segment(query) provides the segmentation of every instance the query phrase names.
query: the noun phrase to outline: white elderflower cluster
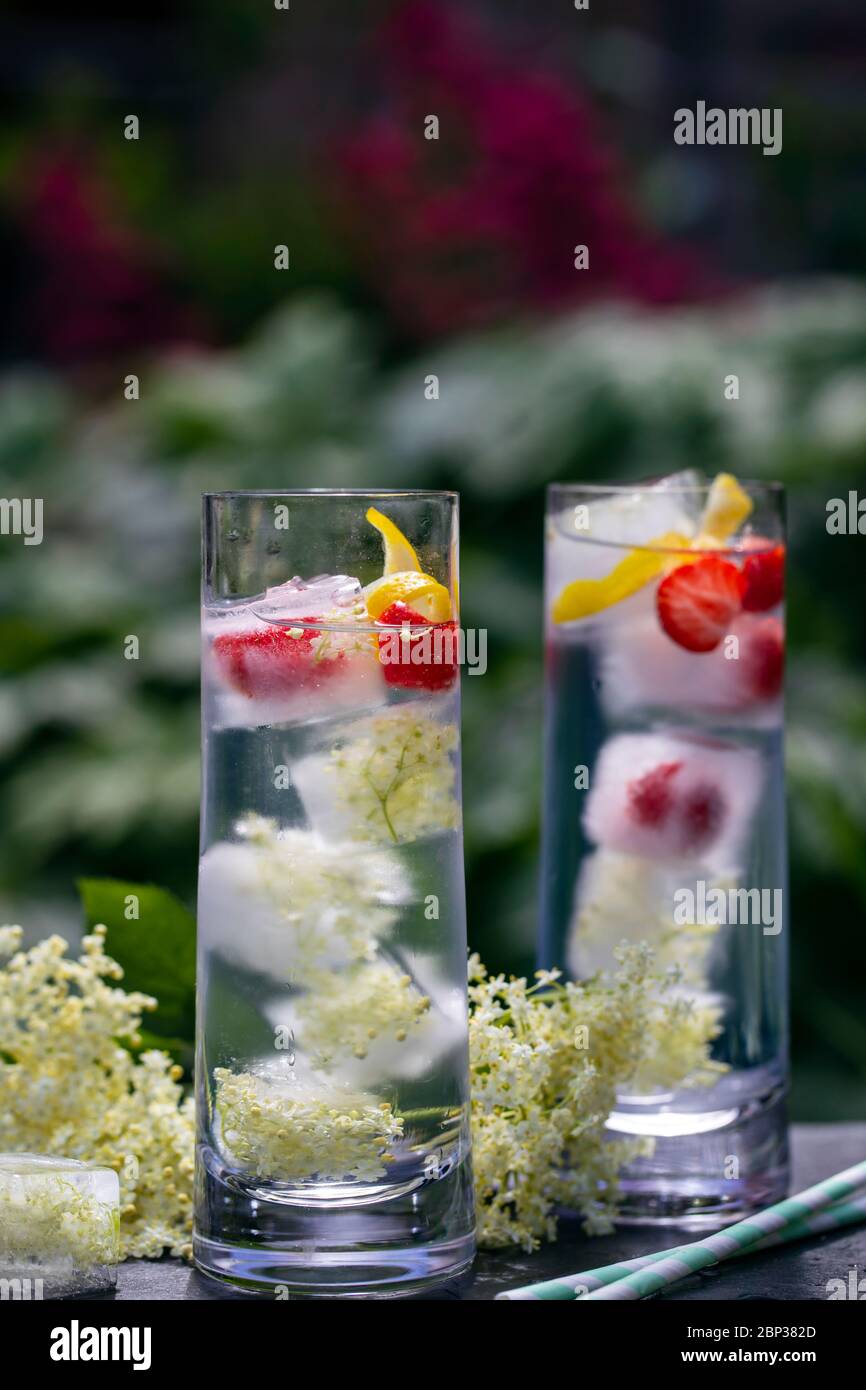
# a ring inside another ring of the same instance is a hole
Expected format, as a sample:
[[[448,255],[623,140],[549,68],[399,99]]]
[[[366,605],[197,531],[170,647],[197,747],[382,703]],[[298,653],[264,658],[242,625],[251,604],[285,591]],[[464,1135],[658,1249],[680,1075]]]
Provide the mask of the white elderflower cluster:
[[[119,1256],[118,1208],[111,1202],[101,1200],[58,1173],[28,1174],[24,1177],[7,1172],[0,1174],[0,1269],[7,1273],[16,1266],[52,1271],[68,1264],[73,1272],[84,1273],[95,1266],[109,1266],[117,1263]]]
[[[460,810],[456,792],[456,767],[454,757],[460,741],[456,725],[418,714],[409,708],[398,708],[353,725],[351,738],[332,751],[328,769],[336,778],[337,799],[350,815],[353,833],[373,841],[405,843],[433,833],[456,828],[460,822]]]
[[[557,972],[539,972],[535,983],[489,976],[475,956],[470,963],[470,1067],[474,1165],[480,1244],[491,1247],[520,1243],[528,1250],[556,1233],[554,1209],[559,1204],[581,1212],[589,1232],[606,1230],[616,1209],[618,1169],[641,1148],[639,1141],[605,1141],[604,1124],[622,1089],[710,1083],[722,1068],[708,1060],[708,1047],[718,1027],[714,1010],[678,996],[676,978],[656,972],[651,949],[637,945],[617,952],[619,969],[581,984],[561,983]],[[0,931],[0,955],[12,956],[0,971],[0,1150],[62,1155],[115,1169],[121,1189],[120,1246],[122,1256],[189,1255],[194,1138],[192,1103],[181,1098],[179,1071],[164,1053],[149,1050],[137,1061],[119,1041],[135,1043],[143,1010],[155,1006],[150,997],[119,988],[120,968],[104,951],[104,927],[84,939],[80,960],[68,959],[63,938],[53,937],[23,953],[18,927]],[[403,1119],[374,1094],[295,1066],[267,1066],[255,1072],[215,1071],[218,1138],[228,1160],[253,1173],[281,1181],[377,1181],[383,1177],[403,1134]],[[357,988],[358,1026],[362,1002],[390,1045],[404,1026],[427,1025],[426,997],[393,966],[384,974],[342,977],[329,1021],[319,1021],[324,1046],[337,1035],[341,1020],[355,1026],[343,987]],[[85,1211],[68,1201],[68,1240],[84,1240]]]
[[[343,973],[323,974],[314,981],[310,992],[301,996],[296,1005],[299,1038],[316,1066],[328,1066],[332,1061],[351,1055],[359,1059],[366,1057],[372,1043],[384,1039],[402,1044],[430,1009],[430,999],[419,990],[410,976],[388,961],[380,960]]]
[[[362,1092],[352,1092],[327,1085],[320,1076],[308,1083],[291,1070],[271,1074],[266,1071],[234,1073],[223,1067],[213,1070],[216,1089],[215,1106],[219,1122],[220,1145],[226,1157],[250,1174],[278,1181],[376,1181],[385,1175],[387,1163],[392,1162],[391,1146],[403,1135],[403,1121],[392,1113],[392,1106]]]
[[[714,1003],[673,992],[663,1008],[656,1009],[649,1018],[646,1051],[629,1082],[620,1089],[623,1094],[647,1095],[657,1090],[687,1089],[712,1084],[727,1070],[725,1064],[712,1061],[706,1054],[706,1044],[720,1033],[721,1007]],[[676,987],[676,975],[671,975],[671,983]]]
[[[654,972],[652,951],[639,945],[618,951],[618,971],[577,984],[559,982],[559,971],[539,972],[535,983],[489,976],[476,956],[470,958],[470,1069],[473,1145],[479,1244],[492,1248],[518,1243],[530,1250],[556,1234],[555,1206],[579,1211],[590,1234],[608,1230],[616,1208],[618,1172],[623,1163],[643,1150],[641,1141],[609,1141],[602,1131],[619,1093],[652,1058],[656,1074],[680,1085],[687,1076],[695,1083],[715,1079],[718,1068],[708,1061],[708,1047],[718,1028],[712,1011],[683,1011],[683,1001],[670,996],[670,981]]]
[[[706,990],[707,960],[718,928],[716,924],[678,923],[675,912],[676,890],[702,877],[709,887],[726,889],[737,885],[734,876],[717,876],[710,869],[686,864],[659,862],[641,856],[598,849],[584,863],[576,896],[578,904],[570,929],[567,964],[574,975],[584,977],[613,967],[615,948],[624,941],[634,944],[644,940],[653,948],[655,970],[677,969],[682,984],[696,990]]]
[[[105,927],[97,927],[83,941],[79,960],[68,959],[65,939],[54,935],[26,951],[19,950],[21,933],[19,927],[0,928],[0,956],[10,957],[0,971],[0,1150],[52,1154],[113,1168],[119,1175],[121,1199],[121,1251],[124,1256],[158,1257],[165,1249],[176,1255],[189,1253],[193,1164],[194,1124],[192,1101],[184,1101],[179,1083],[181,1071],[164,1052],[148,1051],[137,1061],[122,1043],[137,1043],[143,1011],[157,1007],[152,997],[117,987],[123,971],[104,951]]]
[[[243,843],[217,842],[202,856],[199,884],[199,917],[210,948],[245,968],[272,975],[284,983],[304,984],[314,973],[375,957],[378,942],[388,935],[409,892],[403,869],[388,853],[343,842],[330,842],[310,829],[280,829],[275,821],[251,814],[236,826]]]
[[[348,606],[329,609],[317,621],[321,622],[323,629],[311,642],[315,661],[331,660],[341,655],[368,655],[373,661],[377,661],[377,637],[367,630],[357,632],[340,630],[354,624],[369,629],[370,617],[363,597]]]

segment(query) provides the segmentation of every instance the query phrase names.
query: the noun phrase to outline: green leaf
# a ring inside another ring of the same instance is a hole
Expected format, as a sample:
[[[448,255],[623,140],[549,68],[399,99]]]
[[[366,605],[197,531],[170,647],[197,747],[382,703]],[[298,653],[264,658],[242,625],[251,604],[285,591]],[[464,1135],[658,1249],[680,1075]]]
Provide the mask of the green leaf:
[[[195,917],[172,893],[151,885],[142,885],[110,879],[81,879],[78,884],[88,927],[103,924],[108,928],[107,951],[124,969],[124,988],[141,991],[157,997],[159,1008],[146,1016],[147,1031],[166,1040],[166,1045],[176,1046],[179,1041],[192,1043],[195,1027]]]
[[[168,1053],[174,1062],[182,1067],[187,1078],[192,1078],[194,1066],[194,1044],[189,1040],[167,1036],[144,1028],[139,1028],[140,1043],[128,1049],[137,1057],[147,1050],[158,1050]],[[129,1046],[125,1040],[123,1046]]]

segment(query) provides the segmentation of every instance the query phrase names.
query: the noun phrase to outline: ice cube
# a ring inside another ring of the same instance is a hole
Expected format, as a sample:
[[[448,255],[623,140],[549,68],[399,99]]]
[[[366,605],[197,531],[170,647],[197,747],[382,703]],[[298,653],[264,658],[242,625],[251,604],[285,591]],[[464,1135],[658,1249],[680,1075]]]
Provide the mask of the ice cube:
[[[745,613],[732,621],[729,635],[738,638],[739,646],[735,649],[723,641],[710,652],[692,652],[676,644],[661,627],[655,607],[655,584],[607,613],[592,629],[597,651],[601,702],[606,713],[616,719],[640,710],[671,709],[687,712],[712,711],[748,718],[750,724],[765,727],[780,722],[779,698],[767,698],[750,658],[750,644],[762,617]]]
[[[312,827],[324,836],[385,843],[403,843],[456,828],[460,817],[454,756],[458,742],[458,711],[453,694],[388,708],[379,715],[344,724],[328,753],[311,753],[293,765],[292,778]]]
[[[649,486],[636,486],[634,490],[622,489],[610,494],[581,494],[576,502],[548,519],[546,578],[549,605],[567,584],[577,579],[602,578],[610,572],[629,548],[652,543],[667,533],[674,532],[690,537],[695,536],[702,499],[700,475],[690,469],[661,479]]]
[[[277,997],[265,1010],[271,1023],[289,1030],[301,1052],[310,1053],[316,1067],[343,1083],[378,1089],[394,1080],[411,1080],[428,1074],[443,1054],[465,1044],[467,1025],[465,990],[447,980],[432,957],[415,955],[407,966],[384,950],[373,961],[344,972],[335,972],[321,978],[305,997]]]
[[[351,839],[356,816],[354,809],[350,803],[340,798],[339,770],[335,764],[332,752],[311,754],[293,764],[292,773],[293,783],[302,803],[305,815],[313,828],[322,835],[331,840]]]
[[[253,613],[263,620],[283,625],[292,619],[323,618],[327,615],[336,622],[340,613],[345,613],[348,622],[361,616],[361,609],[366,610],[362,586],[357,578],[341,575],[321,575],[307,581],[298,576],[280,585],[268,589],[262,599],[253,601],[250,606]]]
[[[17,1153],[0,1155],[0,1276],[13,1299],[61,1298],[112,1289],[116,1283],[116,1266],[119,1260],[119,1178],[113,1169],[53,1156]]]
[[[391,930],[400,904],[408,898],[409,886],[401,865],[388,851],[324,841],[313,831],[294,829],[278,833],[265,821],[263,831],[255,832],[258,843],[217,842],[206,851],[199,866],[198,926],[206,946],[249,971],[269,975],[285,984],[303,984],[312,971],[335,968],[374,956],[377,940]]]
[[[278,695],[250,697],[225,685],[218,686],[212,721],[213,727],[220,729],[238,728],[247,729],[290,723],[297,724],[326,718],[335,715],[371,713],[385,706],[387,689],[375,647],[345,653],[335,672],[320,670],[291,690]]]
[[[686,988],[704,991],[716,928],[692,923],[679,924],[675,913],[678,891],[689,890],[698,897],[697,881],[702,880],[708,888],[734,888],[737,882],[732,876],[720,877],[708,866],[692,861],[662,861],[600,848],[584,860],[577,881],[567,952],[568,969],[579,978],[616,968],[615,949],[622,943],[648,942],[655,954],[654,965],[659,970],[677,969]]]
[[[204,611],[204,631],[208,644],[204,659],[208,687],[217,694],[212,720],[217,727],[255,727],[292,720],[296,722],[334,711],[365,711],[384,703],[386,687],[374,637],[367,631],[368,617],[358,581],[344,576],[325,576],[312,581],[293,580],[243,604],[215,605]]]
[[[385,1154],[401,1139],[403,1124],[388,1102],[343,1085],[284,1057],[278,1061],[263,1059],[248,1071],[236,1073],[220,1067],[213,1071],[216,1085],[214,1126],[218,1145],[228,1162],[251,1175],[287,1182],[302,1182],[317,1178],[321,1182],[374,1181],[386,1176]]]
[[[763,777],[760,756],[754,750],[683,733],[620,734],[607,741],[590,773],[590,789],[582,822],[590,841],[607,849],[662,860],[692,859],[720,872],[736,872],[761,793]]]

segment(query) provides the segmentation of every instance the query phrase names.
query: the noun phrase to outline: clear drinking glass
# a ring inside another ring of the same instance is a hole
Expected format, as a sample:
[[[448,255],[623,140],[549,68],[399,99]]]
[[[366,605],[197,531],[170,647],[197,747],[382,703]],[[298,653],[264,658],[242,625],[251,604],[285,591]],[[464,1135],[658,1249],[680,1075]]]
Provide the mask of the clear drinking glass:
[[[199,887],[198,1138],[195,1256],[201,1270],[237,1284],[298,1294],[385,1296],[426,1287],[465,1270],[475,1252],[468,1109],[465,903],[461,823],[459,672],[450,637],[456,633],[458,500],[451,492],[215,493],[204,497],[203,596],[203,796]]]
[[[782,1196],[787,1184],[786,836],[783,775],[784,519],[782,488],[774,484],[740,483],[727,474],[711,483],[690,472],[643,485],[615,487],[556,484],[549,489],[546,529],[546,720],[541,949],[543,964],[564,966],[576,978],[614,967],[619,944],[647,941],[680,1009],[685,1032],[660,1037],[640,1081],[619,1099],[609,1122],[610,1136],[651,1140],[652,1152],[629,1163],[624,1174],[624,1215],[633,1220],[716,1224]],[[707,1040],[716,1076],[674,1084],[678,1047],[690,1027]]]

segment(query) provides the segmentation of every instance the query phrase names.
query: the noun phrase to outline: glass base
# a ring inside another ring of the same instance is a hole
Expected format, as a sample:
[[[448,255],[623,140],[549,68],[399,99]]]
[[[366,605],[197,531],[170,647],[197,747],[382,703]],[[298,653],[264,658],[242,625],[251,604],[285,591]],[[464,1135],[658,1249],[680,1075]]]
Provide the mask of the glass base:
[[[452,1166],[443,1163],[443,1175],[433,1181],[417,1174],[412,1182],[396,1180],[387,1185],[309,1184],[305,1187],[262,1183],[251,1185],[224,1167],[212,1150],[203,1145],[199,1155],[197,1211],[193,1239],[194,1262],[202,1273],[250,1292],[278,1299],[305,1297],[402,1297],[425,1292],[466,1272],[475,1254],[471,1166],[455,1146]]]
[[[315,1222],[311,1215],[308,1229],[313,1233],[297,1236],[297,1242],[267,1249],[232,1246],[195,1235],[194,1254],[197,1268],[205,1275],[253,1293],[265,1294],[277,1300],[303,1297],[393,1298],[428,1292],[468,1271],[476,1252],[473,1234],[439,1243],[411,1246],[411,1232],[406,1232],[407,1244],[401,1248],[328,1248],[312,1229]]]
[[[679,1225],[694,1229],[716,1229],[782,1199],[788,1191],[789,1165],[785,1086],[777,1069],[769,1068],[729,1075],[710,1091],[679,1094],[674,1104],[633,1097],[621,1098],[608,1124],[610,1138],[647,1137],[654,1141],[653,1154],[626,1165],[621,1178],[621,1225]]]

